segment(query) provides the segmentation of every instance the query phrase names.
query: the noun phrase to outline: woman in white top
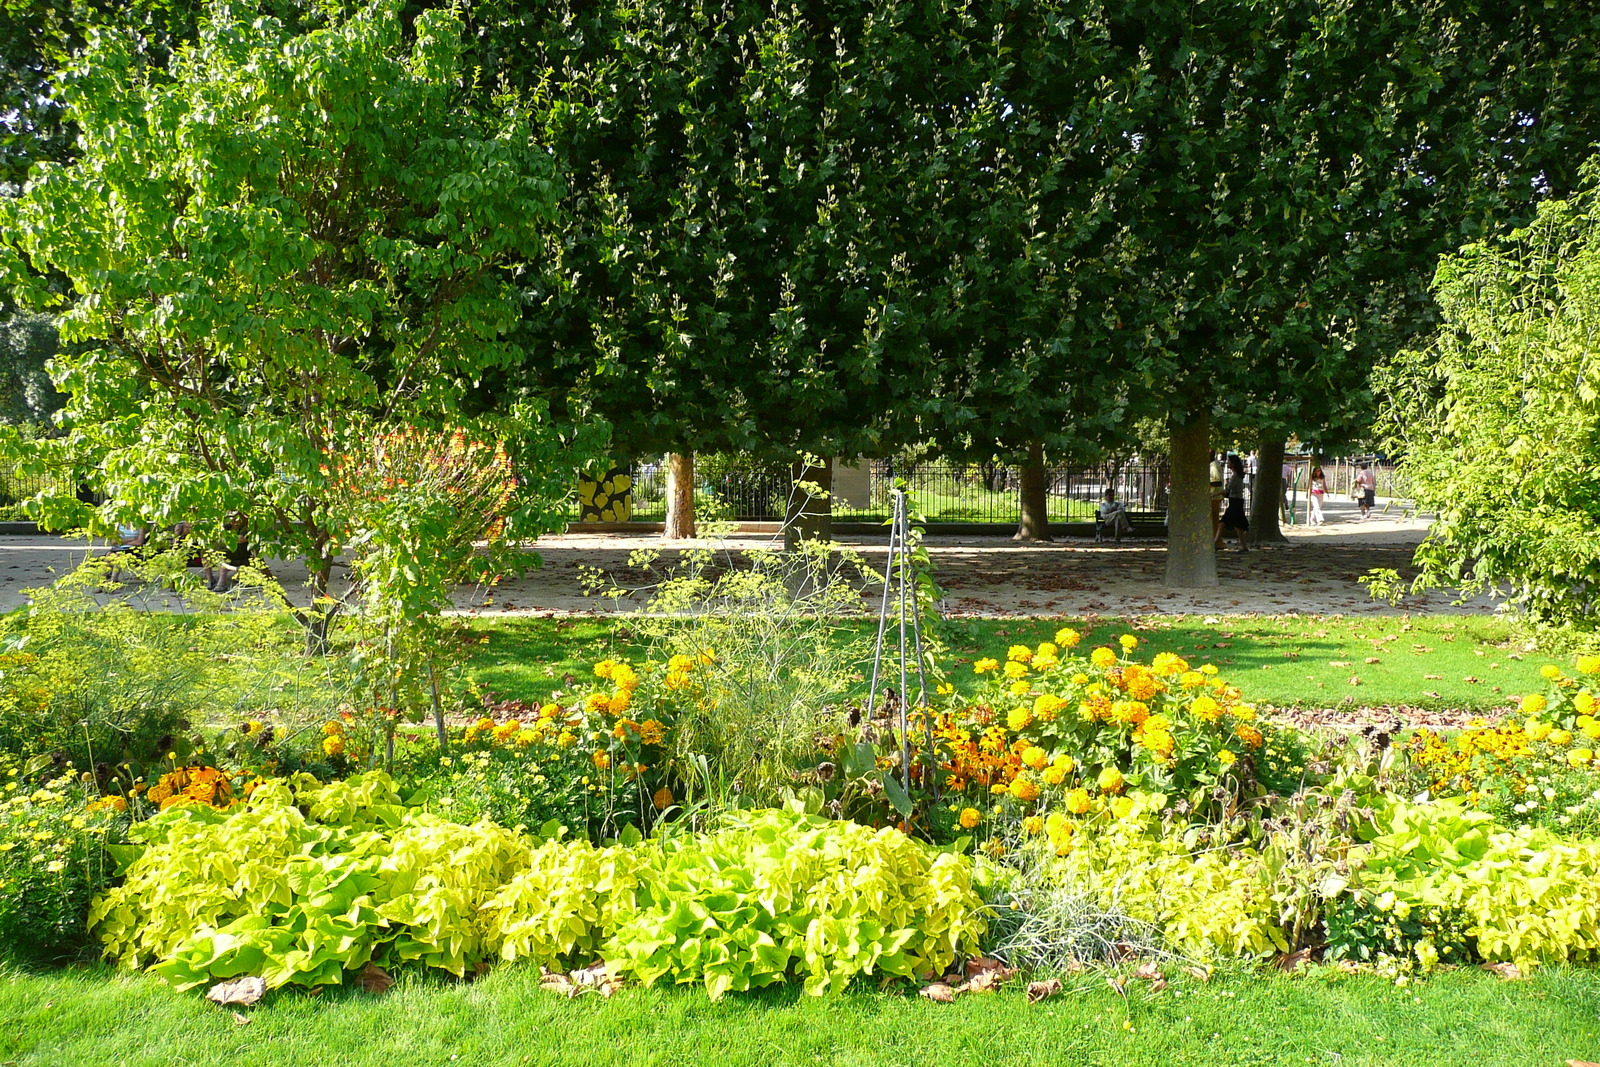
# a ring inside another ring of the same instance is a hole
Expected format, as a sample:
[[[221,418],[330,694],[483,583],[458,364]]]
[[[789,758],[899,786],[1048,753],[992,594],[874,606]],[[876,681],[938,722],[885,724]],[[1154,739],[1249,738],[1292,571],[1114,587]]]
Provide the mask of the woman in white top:
[[[1314,465],[1311,469],[1308,481],[1309,524],[1313,526],[1323,525],[1324,521],[1322,506],[1326,490],[1326,480],[1322,467]]]

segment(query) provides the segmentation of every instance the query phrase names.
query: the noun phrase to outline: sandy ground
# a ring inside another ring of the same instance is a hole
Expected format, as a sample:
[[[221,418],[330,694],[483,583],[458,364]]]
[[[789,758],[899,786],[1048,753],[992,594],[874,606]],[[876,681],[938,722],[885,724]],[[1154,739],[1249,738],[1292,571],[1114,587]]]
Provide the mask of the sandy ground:
[[[1223,551],[1218,557],[1219,586],[1201,590],[1171,590],[1162,586],[1165,542],[1134,540],[1097,546],[1090,538],[1072,538],[1041,545],[1018,544],[1005,537],[929,536],[927,543],[938,583],[947,591],[943,609],[949,615],[1232,614],[1307,614],[1478,613],[1494,609],[1487,597],[1455,605],[1446,593],[1407,598],[1399,607],[1372,601],[1355,579],[1377,566],[1406,571],[1428,524],[1383,504],[1364,522],[1350,501],[1329,502],[1326,526],[1287,528],[1288,544],[1242,553]],[[573,533],[547,538],[536,545],[545,566],[523,578],[504,582],[494,591],[462,588],[456,598],[456,610],[470,614],[612,614],[638,610],[645,597],[599,598],[584,595],[580,573],[594,568],[629,590],[647,585],[652,576],[628,567],[628,556],[638,548],[662,549],[662,565],[688,547],[709,547],[728,553],[775,544],[772,536],[745,536],[719,542],[665,542],[655,535]],[[10,610],[26,602],[25,590],[47,583],[102,547],[45,535],[0,537],[0,610]],[[844,539],[878,574],[884,569],[887,534]],[[274,568],[294,599],[303,600],[304,571],[292,564]],[[151,606],[180,607],[145,590],[140,601]],[[876,594],[864,589],[862,601],[876,608]]]

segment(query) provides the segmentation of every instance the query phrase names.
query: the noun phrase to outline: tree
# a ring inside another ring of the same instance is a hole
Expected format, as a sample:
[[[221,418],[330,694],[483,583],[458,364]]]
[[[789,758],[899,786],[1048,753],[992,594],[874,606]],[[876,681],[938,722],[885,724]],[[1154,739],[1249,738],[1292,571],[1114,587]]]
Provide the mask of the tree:
[[[44,443],[108,496],[99,519],[167,523],[185,519],[219,537],[232,513],[248,516],[253,547],[264,557],[304,558],[312,575],[313,604],[300,612],[312,648],[323,645],[332,609],[327,595],[337,554],[383,534],[356,526],[358,509],[339,490],[336,456],[360,454],[375,437],[400,427],[461,427],[478,439],[505,443],[524,481],[503,529],[506,539],[534,533],[550,518],[549,499],[564,495],[572,470],[556,452],[573,444],[579,462],[605,424],[555,425],[538,397],[512,397],[497,414],[469,416],[462,403],[487,373],[525,358],[506,337],[521,310],[510,276],[540,255],[559,190],[527,115],[506,103],[492,111],[478,106],[463,65],[461,19],[449,10],[422,13],[406,46],[396,2],[384,0],[306,34],[219,5],[164,69],[141,61],[141,42],[123,32],[90,33],[88,47],[58,88],[68,115],[82,132],[74,164],[38,164],[20,198],[3,204],[0,280],[39,304],[58,303],[39,276],[57,271],[71,282],[73,302],[61,318],[62,338],[85,346],[57,360],[57,380],[69,394],[62,440]],[[35,506],[52,525],[79,525],[91,518],[77,500],[46,496]],[[431,561],[425,545],[393,572],[409,580]]]
[[[1397,362],[1384,386],[1396,444],[1406,450],[1403,466],[1420,508],[1438,513],[1429,537],[1418,550],[1416,588],[1459,586],[1467,593],[1509,589],[1515,604],[1538,622],[1600,627],[1600,342],[1600,155],[1587,163],[1585,184],[1571,198],[1544,202],[1529,226],[1466,247],[1442,260],[1433,284],[1445,320],[1432,344]]]

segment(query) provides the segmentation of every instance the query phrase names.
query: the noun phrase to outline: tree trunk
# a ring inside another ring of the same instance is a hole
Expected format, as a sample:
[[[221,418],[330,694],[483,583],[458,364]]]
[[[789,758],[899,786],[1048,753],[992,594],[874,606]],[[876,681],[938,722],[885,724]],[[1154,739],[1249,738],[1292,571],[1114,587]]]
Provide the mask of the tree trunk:
[[[1044,542],[1051,541],[1049,533],[1047,486],[1042,443],[1033,441],[1029,446],[1027,459],[1020,470],[1020,515],[1019,528],[1013,540]]]
[[[1213,533],[1213,506],[1209,481],[1210,433],[1209,410],[1203,409],[1183,426],[1174,421],[1170,424],[1171,458],[1171,485],[1168,540],[1165,585],[1181,588],[1215,587],[1218,583]]]
[[[831,508],[832,464],[831,458],[823,457],[818,466],[811,466],[803,460],[795,462],[791,469],[791,488],[785,515],[784,538],[786,551],[794,549],[801,540],[832,540],[832,512]],[[821,489],[823,496],[800,489],[800,482],[811,483]]]
[[[694,507],[694,460],[692,452],[671,453],[666,458],[667,472],[667,510],[663,533],[664,539],[692,539],[696,534]]]
[[[1258,442],[1258,469],[1251,502],[1249,541],[1255,545],[1288,542],[1280,527],[1280,508],[1283,493],[1281,472],[1286,446],[1284,437],[1275,437],[1270,439],[1264,438]]]
[[[307,560],[310,580],[311,604],[300,617],[305,633],[305,655],[310,656],[325,656],[330,650],[329,637],[333,616],[337,606],[331,600],[329,593],[333,563],[331,555]]]

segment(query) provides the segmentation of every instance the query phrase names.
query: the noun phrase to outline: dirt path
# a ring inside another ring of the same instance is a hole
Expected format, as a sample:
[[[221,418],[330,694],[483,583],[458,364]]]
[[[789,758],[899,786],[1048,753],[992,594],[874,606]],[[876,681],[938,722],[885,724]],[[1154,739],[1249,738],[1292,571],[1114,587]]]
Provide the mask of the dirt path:
[[[1443,593],[1408,599],[1398,608],[1372,601],[1356,579],[1375,566],[1407,572],[1413,551],[1426,533],[1426,523],[1403,517],[1396,508],[1362,523],[1349,502],[1333,502],[1325,527],[1289,527],[1287,544],[1242,554],[1227,550],[1218,556],[1219,586],[1204,590],[1169,590],[1162,585],[1165,541],[1137,541],[1099,545],[1084,537],[1024,546],[1004,537],[930,536],[927,541],[937,580],[947,593],[942,608],[952,617],[977,616],[1121,614],[1308,614],[1483,613],[1495,605],[1484,597],[1457,606]],[[628,568],[628,557],[636,548],[661,548],[664,564],[688,547],[708,547],[706,542],[668,543],[653,535],[571,534],[548,537],[536,546],[546,565],[526,577],[502,583],[493,593],[463,588],[456,597],[457,610],[471,614],[615,614],[639,609],[643,597],[597,598],[585,596],[579,577],[587,569],[598,570],[624,587],[637,588],[651,581],[649,574]],[[25,604],[24,589],[46,584],[96,549],[58,537],[0,537],[0,611]],[[885,562],[886,535],[845,539],[880,574]],[[774,545],[771,536],[743,536],[711,546],[729,552]],[[304,569],[287,564],[277,569],[295,600],[303,598]],[[868,590],[863,601],[877,606]]]

